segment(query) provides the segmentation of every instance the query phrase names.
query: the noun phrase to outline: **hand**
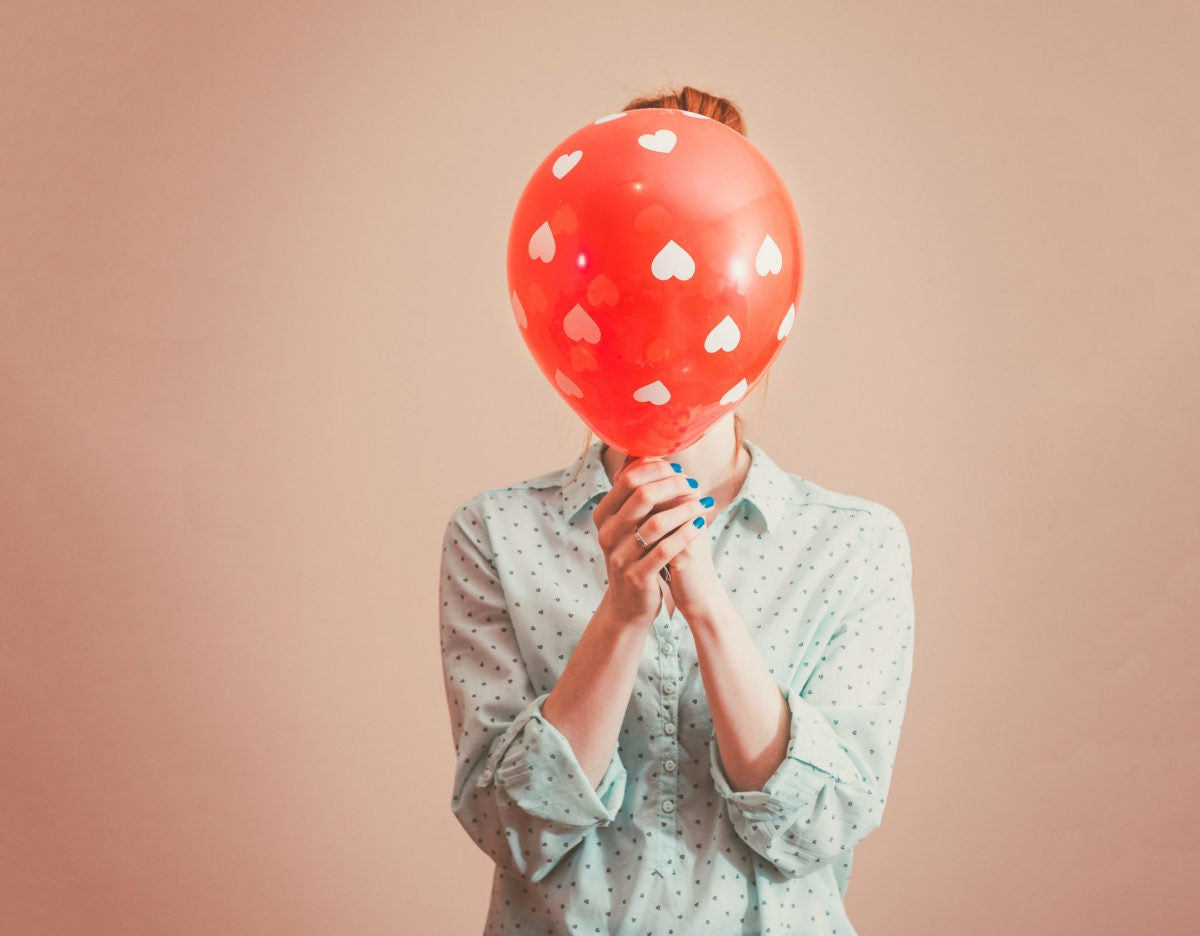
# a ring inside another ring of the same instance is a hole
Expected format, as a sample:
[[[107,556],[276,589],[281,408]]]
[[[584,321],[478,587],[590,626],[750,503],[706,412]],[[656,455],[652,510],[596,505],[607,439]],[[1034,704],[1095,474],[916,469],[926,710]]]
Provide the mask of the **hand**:
[[[658,613],[662,600],[659,570],[678,556],[693,542],[703,537],[701,549],[708,556],[708,540],[702,527],[696,527],[692,521],[704,514],[705,508],[683,474],[675,472],[665,459],[654,457],[627,460],[616,474],[612,488],[597,505],[593,513],[608,572],[609,585],[604,600],[612,602],[621,619],[649,624]],[[635,538],[636,531],[650,547],[640,547]],[[693,581],[702,578],[693,572]]]
[[[720,599],[727,599],[728,595],[716,574],[711,549],[711,541],[706,527],[696,531],[699,535],[691,538],[683,550],[677,554],[671,564],[671,576],[669,586],[676,608],[690,624],[700,620],[702,613],[717,609]]]

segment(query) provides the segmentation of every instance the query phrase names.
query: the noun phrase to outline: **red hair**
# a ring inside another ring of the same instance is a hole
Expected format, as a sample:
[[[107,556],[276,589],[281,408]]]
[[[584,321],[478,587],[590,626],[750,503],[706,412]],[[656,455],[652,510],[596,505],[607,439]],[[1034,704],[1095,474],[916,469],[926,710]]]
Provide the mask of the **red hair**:
[[[741,134],[746,135],[745,124],[740,110],[732,101],[688,86],[675,91],[667,91],[657,95],[649,95],[638,98],[624,106],[625,111],[644,108],[661,108],[683,110],[703,115],[722,123]]]

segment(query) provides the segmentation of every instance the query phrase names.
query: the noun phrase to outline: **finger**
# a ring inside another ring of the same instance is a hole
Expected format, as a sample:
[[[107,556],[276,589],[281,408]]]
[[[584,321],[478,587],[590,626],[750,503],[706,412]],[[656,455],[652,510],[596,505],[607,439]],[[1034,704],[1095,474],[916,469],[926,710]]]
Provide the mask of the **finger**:
[[[594,514],[597,525],[620,510],[639,485],[657,479],[669,476],[675,472],[668,463],[658,457],[629,458],[627,455],[627,460],[614,476],[612,488],[598,505]]]
[[[699,517],[703,517],[709,507],[698,498],[690,498],[684,502],[671,507],[653,512],[649,517],[640,523],[638,530],[643,539],[652,545],[684,524],[693,522]]]
[[[656,511],[669,508],[678,503],[680,498],[686,497],[693,492],[686,478],[681,474],[672,473],[665,477],[645,482],[635,488],[614,515],[614,521],[621,530],[636,528]]]
[[[597,528],[620,507],[625,495],[616,490],[617,483],[627,466],[635,459],[627,453],[623,457],[623,461],[617,468],[613,475],[610,489],[597,504],[592,513],[593,521]]]
[[[615,486],[631,489],[640,484],[675,472],[668,461],[658,456],[626,456],[626,460],[618,470],[613,482]]]
[[[658,570],[673,560],[691,543],[705,533],[705,523],[698,527],[691,522],[684,522],[676,529],[658,541],[637,564],[646,564],[650,569]]]

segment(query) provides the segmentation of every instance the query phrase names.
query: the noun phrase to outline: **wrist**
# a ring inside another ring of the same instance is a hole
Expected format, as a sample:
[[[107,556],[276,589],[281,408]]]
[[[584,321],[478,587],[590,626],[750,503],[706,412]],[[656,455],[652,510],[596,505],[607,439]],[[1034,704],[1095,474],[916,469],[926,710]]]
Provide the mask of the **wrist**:
[[[589,625],[598,627],[613,640],[626,636],[645,636],[649,631],[653,623],[655,615],[631,613],[621,608],[610,589],[603,597]]]
[[[722,588],[716,591],[710,599],[701,603],[698,608],[685,612],[684,616],[692,630],[717,636],[727,632],[732,628],[741,626],[740,618],[726,591]]]

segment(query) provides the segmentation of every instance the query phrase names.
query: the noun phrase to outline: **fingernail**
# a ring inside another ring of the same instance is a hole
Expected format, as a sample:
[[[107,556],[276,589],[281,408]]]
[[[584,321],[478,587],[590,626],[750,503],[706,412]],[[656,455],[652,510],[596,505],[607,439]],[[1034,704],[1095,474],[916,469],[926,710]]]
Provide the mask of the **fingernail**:
[[[712,496],[706,496],[700,499],[700,504],[706,508],[710,508],[714,506],[715,501]]]
[[[693,478],[689,477],[686,479],[688,484],[692,489],[698,488],[698,481]]]
[[[681,465],[677,463],[670,463],[670,467],[677,473],[681,473],[682,469]]]
[[[702,528],[705,524],[705,517],[698,517],[693,521],[693,525],[697,528]]]

